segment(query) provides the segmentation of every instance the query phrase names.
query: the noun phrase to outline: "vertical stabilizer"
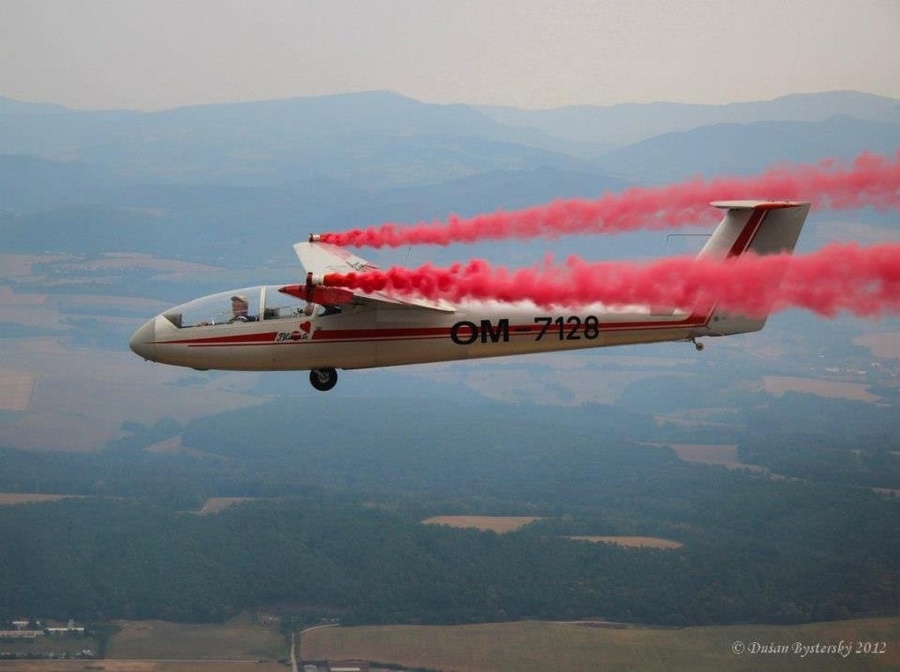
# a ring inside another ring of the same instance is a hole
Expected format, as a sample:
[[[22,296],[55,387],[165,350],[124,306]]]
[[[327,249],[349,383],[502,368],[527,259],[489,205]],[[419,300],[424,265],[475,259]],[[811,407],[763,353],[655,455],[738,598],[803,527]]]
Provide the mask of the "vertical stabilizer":
[[[793,252],[810,208],[810,203],[786,201],[718,201],[711,205],[727,210],[724,218],[699,254],[697,259],[720,260],[731,259],[750,252],[759,255]],[[724,335],[757,331],[765,325],[767,316],[751,317],[714,309],[702,335]],[[771,283],[778,284],[780,278],[771,278]]]

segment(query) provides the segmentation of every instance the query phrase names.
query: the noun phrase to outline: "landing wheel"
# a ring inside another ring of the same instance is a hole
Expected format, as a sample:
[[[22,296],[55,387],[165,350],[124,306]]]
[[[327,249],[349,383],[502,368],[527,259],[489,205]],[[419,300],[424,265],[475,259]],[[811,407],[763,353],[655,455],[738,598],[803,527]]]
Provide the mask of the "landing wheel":
[[[705,347],[703,343],[695,340],[692,340],[694,346],[697,351],[702,351]]]
[[[323,392],[331,390],[337,384],[338,375],[336,370],[331,367],[326,369],[314,369],[310,371],[310,382],[315,389]]]

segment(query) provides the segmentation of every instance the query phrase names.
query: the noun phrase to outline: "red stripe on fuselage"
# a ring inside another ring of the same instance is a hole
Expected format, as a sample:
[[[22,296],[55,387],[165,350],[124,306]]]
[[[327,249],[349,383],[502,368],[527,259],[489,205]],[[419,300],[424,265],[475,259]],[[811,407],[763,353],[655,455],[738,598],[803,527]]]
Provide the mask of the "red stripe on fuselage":
[[[380,339],[403,340],[423,338],[435,338],[449,336],[451,327],[405,327],[401,328],[374,328],[352,329],[334,329],[330,330],[318,329],[313,333],[312,341],[355,340],[373,340]]]
[[[156,341],[155,344],[162,344],[169,345],[173,344],[193,346],[198,345],[253,345],[273,342],[276,336],[277,332],[264,332],[266,333],[246,334],[236,334],[225,336],[218,336],[189,339],[183,339],[167,341]]]
[[[156,341],[160,345],[185,345],[189,347],[228,347],[272,345],[284,346],[367,341],[401,341],[434,340],[450,337],[453,326],[438,327],[341,329],[315,330],[312,340],[292,341],[275,341],[276,332],[243,336],[237,335],[168,341]],[[677,321],[601,322],[596,326],[601,332],[668,329],[703,325],[705,318],[699,315],[692,315]],[[510,336],[533,336],[547,330],[547,326],[543,324],[529,324],[519,325],[513,324],[508,327]]]

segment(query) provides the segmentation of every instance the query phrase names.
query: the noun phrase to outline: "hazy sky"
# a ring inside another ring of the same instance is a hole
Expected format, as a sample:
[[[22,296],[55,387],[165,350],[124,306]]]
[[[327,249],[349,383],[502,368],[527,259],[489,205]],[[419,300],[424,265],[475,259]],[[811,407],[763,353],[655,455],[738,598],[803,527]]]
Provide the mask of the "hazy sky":
[[[0,95],[22,100],[60,103],[72,107],[158,109],[194,104],[294,97],[378,89],[395,91],[426,102],[510,105],[531,108],[660,100],[709,103],[767,99],[793,92],[853,89],[900,98],[900,0],[310,0],[0,0]]]

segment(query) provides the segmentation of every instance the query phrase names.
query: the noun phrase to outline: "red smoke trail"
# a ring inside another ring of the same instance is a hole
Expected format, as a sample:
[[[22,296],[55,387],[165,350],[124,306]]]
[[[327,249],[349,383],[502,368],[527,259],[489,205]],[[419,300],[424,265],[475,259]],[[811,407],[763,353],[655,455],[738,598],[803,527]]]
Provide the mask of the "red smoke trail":
[[[714,200],[758,198],[768,200],[800,200],[813,202],[817,209],[841,209],[871,206],[883,209],[900,208],[900,150],[891,158],[864,152],[854,159],[850,166],[834,160],[827,160],[814,165],[776,167],[756,177],[705,180],[698,178],[688,182],[659,187],[631,188],[619,194],[608,193],[596,200],[558,200],[548,204],[510,212],[503,211],[466,218],[452,217],[446,222],[405,224],[387,223],[374,227],[320,235],[322,241],[344,246],[393,247],[416,244],[470,243],[478,240],[533,237],[583,233],[606,233],[678,227],[709,221],[712,213],[707,203]]]
[[[570,256],[563,266],[523,269],[512,271],[476,260],[442,269],[427,265],[416,269],[392,268],[385,271],[325,275],[325,284],[369,292],[385,290],[428,299],[530,301],[543,306],[572,306],[602,303],[610,306],[643,305],[691,307],[716,305],[751,316],[798,306],[829,318],[842,310],[865,318],[900,313],[900,244],[883,244],[867,247],[850,244],[832,244],[817,252],[796,257],[786,254],[761,256],[745,255],[723,262],[685,258],[668,259],[647,264],[623,262],[590,263]]]

